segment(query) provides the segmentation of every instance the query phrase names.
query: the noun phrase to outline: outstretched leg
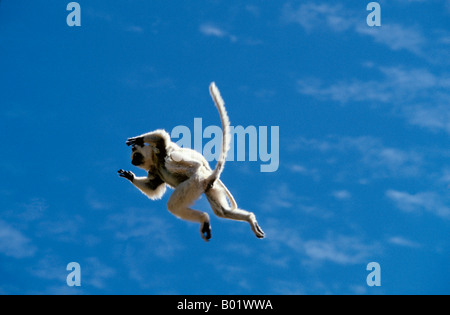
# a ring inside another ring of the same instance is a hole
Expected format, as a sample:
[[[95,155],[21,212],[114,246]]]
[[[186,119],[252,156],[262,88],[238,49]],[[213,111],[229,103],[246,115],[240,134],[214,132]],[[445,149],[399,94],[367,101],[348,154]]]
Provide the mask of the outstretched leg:
[[[177,186],[175,190],[170,197],[167,206],[169,211],[174,215],[181,219],[193,222],[196,222],[201,224],[200,230],[202,238],[207,242],[211,237],[211,232],[209,214],[189,208],[200,196],[203,192],[203,187],[196,178],[191,178]]]
[[[241,209],[235,208],[236,209],[231,208],[227,200],[227,195],[225,191],[221,185],[216,185],[205,192],[205,193],[210,204],[215,214],[219,217],[233,220],[249,222],[252,230],[257,237],[261,239],[265,237],[265,234],[260,227],[257,222],[255,215],[252,213]]]

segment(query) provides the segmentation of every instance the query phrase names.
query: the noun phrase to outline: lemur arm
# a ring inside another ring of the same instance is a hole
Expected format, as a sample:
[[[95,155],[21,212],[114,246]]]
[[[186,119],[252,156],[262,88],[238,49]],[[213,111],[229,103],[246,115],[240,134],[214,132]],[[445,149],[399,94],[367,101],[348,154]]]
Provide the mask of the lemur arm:
[[[148,177],[137,177],[130,171],[118,170],[119,176],[123,177],[127,179],[138,189],[149,198],[153,200],[157,199],[161,199],[164,194],[166,190],[166,185],[164,181],[157,175],[149,172]]]
[[[171,142],[170,137],[170,135],[165,131],[161,129],[155,131],[149,132],[136,137],[129,138],[126,143],[128,146],[133,145],[144,146],[145,143],[150,144],[152,144],[156,146],[164,146],[164,147]]]

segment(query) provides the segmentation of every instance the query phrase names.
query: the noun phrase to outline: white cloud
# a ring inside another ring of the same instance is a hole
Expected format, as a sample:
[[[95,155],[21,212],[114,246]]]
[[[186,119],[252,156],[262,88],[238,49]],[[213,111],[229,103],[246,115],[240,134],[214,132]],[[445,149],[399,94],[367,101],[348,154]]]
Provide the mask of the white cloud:
[[[139,34],[144,32],[144,28],[140,26],[133,24],[123,20],[123,16],[117,16],[109,12],[95,10],[91,8],[87,8],[84,12],[90,19],[94,20],[98,20],[105,24],[105,23],[110,27],[119,29],[123,31]]]
[[[267,240],[289,248],[293,251],[300,254],[302,263],[306,265],[314,265],[323,262],[329,262],[341,265],[351,265],[363,263],[371,256],[381,251],[380,245],[376,243],[366,243],[361,237],[355,236],[347,236],[330,231],[324,239],[315,239],[305,240],[300,237],[297,230],[285,228],[281,230],[274,231],[270,228],[266,230],[271,237]]]
[[[296,198],[295,194],[291,190],[287,184],[276,185],[273,189],[271,189],[267,192],[266,197],[264,201],[261,205],[261,208],[267,211],[272,211],[281,209],[286,208],[293,208],[296,204],[295,198]]]
[[[56,280],[61,283],[66,284],[66,279],[68,272],[66,272],[66,267],[68,262],[65,263],[59,256],[47,253],[39,258],[39,260],[35,261],[34,264],[30,265],[27,269],[28,272],[35,277],[47,280]]]
[[[46,200],[42,198],[33,198],[32,200],[25,204],[23,204],[24,211],[19,214],[20,219],[27,221],[33,221],[38,219],[42,217],[47,209],[49,208],[48,204]]]
[[[420,175],[422,172],[423,159],[422,154],[413,150],[404,150],[384,145],[383,142],[376,138],[367,136],[355,137],[349,137],[331,136],[324,140],[299,138],[291,143],[291,150],[311,150],[321,152],[321,158],[326,163],[332,165],[335,173],[338,173],[345,177],[352,176],[375,178],[400,177],[414,177]]]
[[[65,285],[53,287],[50,291],[47,287],[48,294],[78,294],[82,293],[78,287],[76,291],[72,290],[67,292],[63,289],[68,287],[66,284],[66,278],[69,273],[66,269],[67,264],[71,261],[65,261],[57,255],[51,254],[47,254],[41,258],[34,264],[30,266],[27,270],[30,274],[36,277],[47,280],[54,280],[54,283],[60,283]],[[107,280],[110,279],[116,275],[116,270],[102,263],[97,257],[88,257],[76,262],[80,263],[81,271],[81,288],[86,287],[93,287],[99,289],[105,289],[107,286]]]
[[[100,289],[106,288],[108,279],[110,279],[116,275],[115,269],[106,265],[100,261],[97,257],[90,257],[85,260],[81,267],[83,276],[82,279],[82,286],[84,282],[85,286],[91,286]]]
[[[423,49],[427,45],[427,41],[425,37],[419,29],[391,23],[392,24],[382,23],[382,27],[369,27],[364,18],[354,18],[361,15],[355,11],[338,4],[321,3],[311,2],[305,3],[301,3],[298,7],[294,7],[290,4],[286,4],[282,10],[282,18],[285,22],[299,24],[305,31],[310,32],[314,30],[329,30],[337,32],[349,31],[360,35],[372,37],[375,42],[385,45],[394,51],[403,50],[403,49],[419,55],[423,55]]]
[[[292,280],[272,280],[271,283],[271,288],[275,294],[284,295],[304,295],[308,292],[305,288],[303,284],[302,284],[297,281],[290,279]]]
[[[355,29],[356,32],[363,35],[367,35],[373,38],[376,42],[387,46],[394,51],[403,50],[403,49],[419,55],[422,54],[423,50],[426,45],[426,39],[424,35],[422,35],[421,31],[415,28],[405,26],[398,24],[386,24],[376,28],[370,27],[359,22]]]
[[[417,104],[409,107],[405,107],[403,111],[405,116],[411,124],[426,128],[433,131],[437,131],[442,130],[450,134],[450,101],[446,104],[439,104],[432,106],[425,104]]]
[[[136,281],[141,288],[148,288],[150,284],[154,282],[153,273],[148,268],[149,261],[156,257],[168,261],[176,258],[183,247],[176,237],[179,234],[174,231],[174,227],[164,217],[171,215],[163,212],[162,215],[155,215],[152,209],[127,208],[119,213],[109,215],[105,223],[104,229],[112,232],[112,240],[117,251],[120,252],[120,260],[127,269],[128,277],[134,281]],[[192,232],[199,233],[196,227]],[[151,276],[153,281],[148,281]],[[158,290],[163,290],[160,286]]]
[[[59,214],[54,216],[46,218],[37,223],[36,228],[37,228],[35,237],[50,237],[54,240],[61,242],[72,243],[76,243],[83,242],[86,244],[90,236],[89,235],[79,234],[81,228],[84,224],[85,220],[82,216],[78,215],[72,215],[68,216],[61,214]]]
[[[346,200],[351,199],[352,195],[349,191],[345,190],[340,190],[336,191],[333,191],[332,194],[333,197],[339,200]]]
[[[447,168],[442,171],[442,175],[440,177],[440,181],[450,185],[450,168]],[[449,187],[450,189],[450,186]]]
[[[363,80],[341,81],[328,86],[324,86],[323,82],[317,79],[310,78],[298,80],[298,91],[302,94],[309,95],[324,99],[331,99],[340,103],[369,101],[376,102],[389,103],[410,101],[422,97],[428,97],[437,90],[442,90],[444,93],[450,86],[450,77],[446,75],[437,76],[425,69],[408,69],[401,67],[380,67],[377,69],[383,76],[380,80],[361,81]]]
[[[263,199],[259,208],[267,212],[277,212],[285,210],[289,210],[297,212],[300,211],[304,214],[325,219],[329,218],[334,215],[332,212],[312,203],[309,197],[300,195],[295,189],[296,188],[285,183],[283,183],[276,185],[265,192],[265,196]]]
[[[226,36],[227,34],[226,32],[219,28],[210,24],[202,24],[200,27],[200,32],[205,35],[208,36],[220,37],[221,38]]]
[[[442,218],[446,219],[450,219],[450,207],[447,206],[446,203],[440,195],[435,192],[420,192],[416,194],[411,194],[407,192],[392,190],[386,191],[386,196],[394,202],[397,207],[401,210],[405,212],[410,212],[419,213],[425,211],[432,213]]]
[[[298,164],[290,164],[292,165],[288,165],[288,168],[291,173],[298,174],[305,176],[311,177],[314,181],[319,181],[320,179],[319,173],[317,169],[312,168],[308,168],[302,165]]]
[[[320,261],[329,261],[337,264],[346,265],[358,264],[366,261],[371,254],[372,256],[378,246],[374,245],[369,245],[364,243],[357,237],[351,237],[338,235],[336,236],[330,237],[324,240],[313,240],[307,241],[303,244],[305,253],[311,260],[311,262]]]
[[[126,241],[131,239],[151,237],[153,235],[158,235],[162,231],[164,231],[164,227],[166,223],[163,219],[153,216],[149,213],[144,213],[143,211],[135,209],[128,209],[125,213],[115,214],[109,216],[107,223],[108,228],[112,228],[115,232],[115,237],[119,240]]]
[[[285,22],[296,23],[302,26],[305,30],[309,32],[315,29],[319,29],[326,27],[335,31],[344,31],[350,28],[355,23],[350,14],[346,13],[346,10],[340,5],[324,3],[319,4],[311,2],[307,3],[302,3],[298,8],[294,8],[291,4],[286,4],[282,10],[282,17]]]
[[[395,236],[390,238],[389,238],[388,242],[394,245],[401,246],[401,247],[416,248],[421,247],[419,246],[421,245],[416,242],[412,241],[400,236]]]
[[[440,130],[450,133],[450,78],[449,74],[435,75],[426,69],[420,68],[407,69],[403,67],[379,67],[375,69],[382,75],[381,79],[364,81],[363,80],[339,81],[328,86],[320,80],[313,78],[306,78],[297,81],[297,88],[299,93],[317,98],[321,100],[331,100],[343,104],[351,102],[361,102],[373,104],[378,107],[384,104],[391,106],[400,115],[407,119],[408,123],[435,131]]]
[[[32,245],[30,240],[26,237],[20,231],[9,225],[5,222],[0,220],[0,254],[15,258],[23,258],[32,256],[36,253],[36,248]]]
[[[101,199],[99,196],[98,192],[91,188],[88,188],[86,194],[86,200],[90,208],[96,210],[106,210],[111,208],[111,205],[107,202]]]
[[[152,215],[150,210],[146,209],[140,209],[128,208],[124,213],[110,215],[106,223],[106,228],[113,231],[116,241],[120,243],[132,240],[139,245],[146,244],[145,248],[150,244],[152,244],[151,248],[148,248],[152,253],[162,258],[171,258],[176,252],[182,248],[179,242],[172,237],[177,233],[171,232],[172,227],[165,219]],[[130,248],[130,253],[139,252],[145,247],[141,247],[137,249]]]
[[[260,8],[254,5],[246,5],[245,8],[245,10],[255,17],[259,17],[261,15],[261,11]]]
[[[228,38],[231,42],[235,42],[237,41],[237,37],[231,34],[215,25],[207,23],[200,25],[199,30],[202,34],[206,36],[210,36],[220,38]]]

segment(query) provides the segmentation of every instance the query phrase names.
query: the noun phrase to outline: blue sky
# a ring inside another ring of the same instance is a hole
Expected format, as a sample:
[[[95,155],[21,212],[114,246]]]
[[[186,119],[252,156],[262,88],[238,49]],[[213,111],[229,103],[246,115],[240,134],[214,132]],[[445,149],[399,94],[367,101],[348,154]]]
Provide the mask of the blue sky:
[[[4,0],[0,2],[0,169],[3,179],[0,188],[0,294],[450,294],[450,164],[450,18],[449,0],[402,0],[380,1],[382,27],[370,28],[366,23],[368,1],[148,1],[80,1],[82,27],[67,27],[66,1],[42,1]],[[161,201],[150,201],[115,172],[122,168],[143,174],[131,165],[125,139],[160,127],[169,131],[181,124],[193,129],[194,118],[202,118],[204,126],[221,124],[208,92],[208,84],[215,80],[225,100],[232,126],[280,126],[280,166],[275,173],[260,173],[260,161],[228,161],[222,178],[242,208],[255,212],[268,237],[262,241],[255,238],[246,224],[216,218],[203,197],[195,208],[210,211],[214,238],[209,244],[201,240],[197,225],[176,219],[165,209],[170,190]],[[68,287],[66,265],[72,261],[81,264],[81,287]],[[381,267],[381,287],[369,287],[366,282],[368,262],[378,262]]]

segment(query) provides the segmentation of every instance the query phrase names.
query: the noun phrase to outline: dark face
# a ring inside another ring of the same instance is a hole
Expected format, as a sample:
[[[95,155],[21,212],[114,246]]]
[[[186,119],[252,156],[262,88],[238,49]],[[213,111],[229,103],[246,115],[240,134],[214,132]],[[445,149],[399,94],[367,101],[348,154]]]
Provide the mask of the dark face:
[[[136,152],[136,150],[137,149],[133,148],[132,160],[132,164],[136,166],[142,165],[144,162],[144,157],[140,152]]]

